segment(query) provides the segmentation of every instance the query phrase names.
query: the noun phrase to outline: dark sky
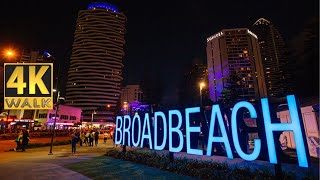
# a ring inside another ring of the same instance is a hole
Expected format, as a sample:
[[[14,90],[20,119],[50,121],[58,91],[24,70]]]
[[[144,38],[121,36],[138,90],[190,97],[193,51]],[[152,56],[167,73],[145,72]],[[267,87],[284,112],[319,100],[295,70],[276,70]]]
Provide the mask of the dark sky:
[[[174,101],[175,92],[184,72],[184,67],[190,63],[194,58],[199,58],[206,62],[206,38],[224,28],[250,27],[258,18],[264,17],[270,20],[279,30],[287,41],[302,30],[304,25],[312,16],[318,16],[318,0],[309,0],[305,1],[291,0],[248,0],[244,1],[238,0],[227,1],[215,0],[203,0],[155,1],[151,0],[147,1],[118,0],[112,2],[118,5],[128,18],[127,31],[126,57],[124,61],[126,66],[125,83],[138,83],[143,77],[143,72],[147,68],[159,76],[164,86],[165,98]],[[55,56],[63,65],[70,59],[68,53],[71,49],[75,24],[79,9],[86,9],[88,4],[93,1],[85,0],[73,0],[37,1],[25,0],[15,1],[4,0],[2,4],[0,14],[1,19],[0,38],[0,48],[10,46],[25,48],[45,49]]]

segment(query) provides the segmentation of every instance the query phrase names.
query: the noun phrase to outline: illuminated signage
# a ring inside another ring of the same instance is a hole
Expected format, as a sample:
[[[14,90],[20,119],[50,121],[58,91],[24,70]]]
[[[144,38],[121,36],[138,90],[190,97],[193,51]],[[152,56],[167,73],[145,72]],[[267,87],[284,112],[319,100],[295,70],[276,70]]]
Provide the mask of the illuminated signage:
[[[52,109],[53,107],[53,64],[51,63],[4,63],[4,109]]]
[[[220,32],[216,34],[208,38],[207,37],[207,42],[208,42],[214,39],[223,35],[223,32]]]
[[[238,133],[238,124],[237,115],[240,109],[246,109],[250,118],[257,119],[257,112],[254,106],[250,103],[245,101],[240,101],[232,108],[231,117],[231,135],[227,133],[222,113],[218,104],[212,106],[207,145],[206,154],[203,149],[199,149],[193,145],[191,141],[195,138],[194,134],[200,134],[201,130],[200,126],[196,126],[194,122],[195,115],[200,114],[200,107],[186,108],[184,113],[178,110],[170,110],[167,115],[161,111],[155,112],[153,117],[150,117],[149,113],[145,113],[144,118],[140,118],[139,114],[135,114],[132,119],[130,115],[116,116],[115,144],[120,144],[137,147],[149,146],[150,149],[163,150],[167,145],[169,152],[181,152],[185,144],[187,154],[211,156],[213,149],[213,143],[223,143],[228,158],[233,159],[234,157],[233,152],[236,151],[240,158],[249,161],[256,160],[260,155],[262,147],[262,139],[258,138],[254,139],[254,150],[250,153],[244,152],[240,145],[240,139]],[[296,148],[299,167],[308,167],[307,148],[304,143],[303,126],[302,120],[299,116],[298,109],[294,95],[287,95],[287,102],[289,109],[291,123],[272,123],[269,107],[268,98],[261,99],[261,105],[263,122],[265,130],[267,149],[270,163],[278,164],[275,142],[274,132],[283,131],[293,131],[295,143],[299,144]],[[220,130],[219,136],[213,132],[218,127]],[[233,146],[229,143],[232,139]],[[231,146],[234,148],[232,152]],[[162,126],[158,127],[159,123]]]

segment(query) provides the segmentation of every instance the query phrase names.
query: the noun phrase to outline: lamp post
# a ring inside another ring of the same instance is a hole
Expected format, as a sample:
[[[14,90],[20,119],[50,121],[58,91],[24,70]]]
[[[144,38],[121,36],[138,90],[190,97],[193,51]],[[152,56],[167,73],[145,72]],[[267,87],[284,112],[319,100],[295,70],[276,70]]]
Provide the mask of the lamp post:
[[[92,113],[91,124],[91,128],[93,128],[93,122],[94,114],[96,114],[95,109]]]
[[[204,82],[200,82],[199,86],[200,88],[200,108],[202,105],[202,90],[204,86],[205,88],[205,83]]]
[[[58,91],[56,105],[56,109],[54,121],[53,128],[52,136],[51,141],[50,151],[48,155],[53,155],[52,150],[53,144],[53,140],[55,133],[55,129],[57,117],[57,115],[59,108],[59,101],[60,99],[64,100],[64,98],[62,97],[60,97],[60,91]],[[55,88],[53,91],[54,92],[56,92]]]

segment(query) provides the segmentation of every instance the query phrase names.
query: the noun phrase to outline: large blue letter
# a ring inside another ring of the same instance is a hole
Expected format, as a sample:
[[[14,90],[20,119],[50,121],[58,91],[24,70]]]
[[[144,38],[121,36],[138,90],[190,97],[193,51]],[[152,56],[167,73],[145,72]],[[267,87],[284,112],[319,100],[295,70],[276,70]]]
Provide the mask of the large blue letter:
[[[123,135],[123,143],[121,144],[131,146],[130,139],[131,139],[130,136],[130,132],[129,132],[131,125],[131,119],[129,115],[125,115],[124,118],[123,122],[124,120]],[[126,139],[125,135],[127,132],[128,138],[128,144],[125,144],[125,139]],[[126,129],[126,120],[129,120],[128,126]]]
[[[149,141],[149,148],[152,149],[152,145],[151,132],[150,128],[149,115],[150,114],[146,113],[145,114],[143,129],[142,133],[141,144],[140,146],[142,149],[143,145],[144,139],[148,139]],[[145,134],[146,130],[147,127],[148,133],[149,134]]]
[[[196,107],[192,108],[187,108],[185,109],[186,119],[186,131],[187,147],[187,152],[188,154],[203,155],[203,150],[195,149],[191,149],[191,142],[190,133],[193,132],[200,132],[200,127],[190,127],[190,119],[189,114],[192,113],[196,113],[200,112],[200,107]]]
[[[220,109],[219,105],[214,105],[213,104],[212,109],[210,124],[210,128],[208,138],[207,152],[207,156],[211,156],[212,148],[212,143],[215,142],[220,142],[225,144],[226,152],[229,159],[233,159],[233,157],[229,141],[224,124]],[[217,116],[218,120],[219,128],[221,132],[222,136],[221,137],[217,137],[213,136],[216,116]]]
[[[141,122],[140,117],[137,113],[133,118],[132,125],[131,134],[132,134],[131,138],[132,136],[132,143],[134,147],[138,147],[140,141],[141,133]],[[134,140],[134,134],[135,120],[138,119],[138,139],[136,143]]]
[[[167,138],[167,124],[165,116],[163,112],[155,112],[154,117],[155,118],[154,123],[155,123],[154,128],[154,149],[157,150],[163,150],[166,144]],[[159,147],[157,144],[157,130],[158,132],[157,128],[157,124],[158,116],[161,116],[163,124],[163,140],[161,145]]]
[[[232,134],[233,139],[235,148],[239,156],[243,159],[249,161],[255,160],[259,155],[261,150],[261,140],[259,139],[254,139],[254,149],[252,153],[251,154],[247,154],[243,152],[240,146],[240,145],[238,137],[237,118],[237,113],[239,109],[244,107],[248,109],[250,114],[250,117],[253,118],[257,118],[257,114],[255,109],[254,109],[253,105],[248,102],[243,101],[237,103],[232,110],[231,122]]]
[[[291,122],[292,123],[271,123],[270,112],[268,103],[268,99],[266,98],[261,99],[262,107],[263,114],[265,127],[268,150],[270,162],[271,163],[277,164],[277,159],[274,141],[273,131],[293,131],[297,154],[299,166],[304,167],[308,167],[308,162],[306,154],[306,150],[303,139],[302,135],[302,131],[300,125],[300,121],[299,117],[296,103],[294,95],[288,95],[287,98]]]
[[[117,116],[116,119],[116,125],[115,140],[115,144],[120,144],[122,140],[122,135],[121,131],[122,127],[122,118],[121,116]],[[118,141],[118,133],[120,138]]]
[[[180,129],[182,124],[182,116],[180,112],[181,111],[175,110],[170,110],[169,113],[169,151],[172,152],[180,152],[182,150],[183,146],[183,135]],[[179,146],[177,147],[173,147],[172,142],[172,136],[173,132],[176,132],[179,136]],[[175,115],[178,117],[178,124],[174,129],[172,126],[172,116]]]

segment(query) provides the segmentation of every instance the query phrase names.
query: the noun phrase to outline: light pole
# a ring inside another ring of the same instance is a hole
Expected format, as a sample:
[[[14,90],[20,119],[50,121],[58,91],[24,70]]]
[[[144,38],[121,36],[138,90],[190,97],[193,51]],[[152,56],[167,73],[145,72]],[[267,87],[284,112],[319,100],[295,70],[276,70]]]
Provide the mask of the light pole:
[[[60,97],[60,91],[58,91],[56,105],[56,109],[54,121],[53,128],[52,136],[51,141],[50,151],[48,155],[53,155],[52,150],[53,144],[53,140],[55,133],[55,129],[57,117],[57,115],[59,108],[59,101],[60,99],[64,100],[64,98],[62,97]],[[53,91],[54,92],[56,92],[55,88]]]
[[[199,86],[200,88],[200,108],[202,105],[202,90],[204,86],[205,88],[205,83],[204,82],[200,82]]]
[[[92,113],[91,124],[91,128],[93,128],[93,122],[94,114],[96,114],[95,109]]]

